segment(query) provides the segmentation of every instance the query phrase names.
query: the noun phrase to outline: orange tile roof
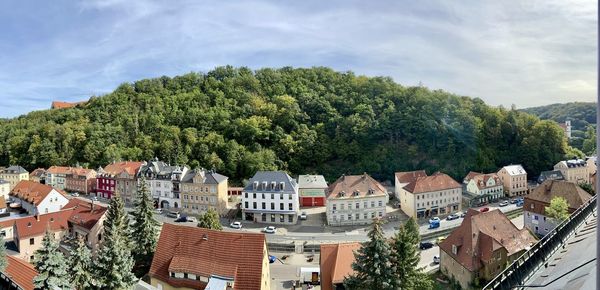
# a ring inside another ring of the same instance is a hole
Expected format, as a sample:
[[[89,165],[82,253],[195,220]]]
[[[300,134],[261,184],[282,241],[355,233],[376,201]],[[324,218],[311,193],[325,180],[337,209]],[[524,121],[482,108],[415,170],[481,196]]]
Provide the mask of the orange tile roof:
[[[24,200],[37,206],[40,202],[44,200],[49,193],[54,190],[64,195],[64,192],[59,190],[54,189],[52,186],[46,185],[34,181],[24,180],[21,181],[13,188],[9,194],[11,196],[15,196],[22,200]]]
[[[412,193],[419,193],[432,192],[449,189],[462,188],[461,184],[460,184],[446,174],[438,172],[430,176],[422,177],[418,177],[415,181],[410,183],[403,188]]]
[[[213,275],[220,275],[234,279],[234,290],[252,290],[261,288],[262,267],[265,256],[265,238],[264,234],[242,232],[226,232],[194,227],[176,225],[165,223],[162,227],[160,236],[149,273],[151,277],[158,279],[174,287],[183,287],[202,290],[206,288],[206,283],[195,280],[180,278],[171,278],[169,271],[176,271],[209,277]],[[202,239],[206,234],[207,240]]]
[[[55,232],[68,230],[68,220],[73,212],[72,208],[51,213],[43,214],[37,216],[29,216],[15,219],[15,236],[17,236],[21,239],[33,236],[40,236],[44,234],[47,229]]]
[[[483,173],[476,172],[474,171],[470,171],[464,179],[467,182],[474,178],[474,177],[478,175],[482,175]]]
[[[445,252],[470,271],[474,271],[478,270],[486,263],[490,260],[496,250],[504,248],[510,256],[528,248],[536,242],[536,240],[527,229],[519,229],[500,211],[496,209],[488,212],[482,213],[470,208],[460,226],[455,229],[444,241],[440,243],[440,250]],[[453,254],[452,249],[453,244],[457,247],[457,254]]]
[[[562,180],[546,180],[532,191],[529,195],[525,196],[525,200],[533,200],[548,204],[549,205],[552,198],[559,196],[565,198],[569,206],[569,211],[573,212],[587,202],[593,197],[590,194],[574,183]]]
[[[70,173],[72,169],[71,167],[59,166],[51,166],[51,167],[47,169],[47,173],[54,174],[65,174],[65,175]]]
[[[360,248],[362,244],[354,242],[356,243],[325,244],[321,244],[320,249],[320,260],[321,282],[321,289],[326,290],[333,290],[332,285],[335,283],[342,283],[345,277],[355,273],[350,265],[355,261],[354,252]]]
[[[39,177],[40,177],[47,171],[43,168],[38,168],[36,169],[30,173],[30,177],[34,176]]]
[[[401,172],[396,172],[395,175],[399,182],[402,183],[409,183],[413,182],[419,177],[423,177],[427,176],[426,172],[423,170],[417,170],[419,171]]]
[[[7,255],[7,260],[8,264],[4,272],[13,282],[25,290],[34,290],[33,280],[38,274],[33,265],[13,256]]]
[[[128,173],[130,175],[135,175],[143,164],[143,162],[142,162],[123,161],[125,162],[118,162],[112,163],[108,165],[104,168],[104,172],[105,172],[112,175],[117,175],[123,172],[124,171]]]
[[[90,230],[95,226],[105,213],[107,210],[107,208],[96,203],[93,206],[93,211],[92,208],[92,203],[82,199],[78,198],[72,198],[62,209],[72,209],[72,213],[68,220],[72,223],[83,227]]]
[[[16,219],[7,219],[9,220],[0,221],[0,229],[5,228],[11,227],[14,226],[15,220]]]
[[[489,179],[494,179],[495,185],[490,187],[502,186],[501,185],[500,179],[497,174],[493,173],[489,173],[491,174],[478,174],[473,176],[472,178],[476,183],[477,187],[481,190],[487,188],[488,188],[487,183]]]
[[[0,196],[0,209],[5,209],[7,206],[6,200],[4,196],[2,196],[4,195]]]
[[[346,197],[353,197],[355,192],[359,195],[356,196],[362,197],[367,196],[368,190],[373,190],[373,196],[379,196],[387,194],[387,190],[378,182],[366,173],[362,175],[343,175],[330,185],[328,189],[327,198],[336,198],[341,197],[339,193],[344,192]]]
[[[80,104],[84,104],[88,102],[84,101],[78,102],[69,102],[57,101],[53,101],[51,105],[51,109],[58,109],[71,108],[76,106]]]

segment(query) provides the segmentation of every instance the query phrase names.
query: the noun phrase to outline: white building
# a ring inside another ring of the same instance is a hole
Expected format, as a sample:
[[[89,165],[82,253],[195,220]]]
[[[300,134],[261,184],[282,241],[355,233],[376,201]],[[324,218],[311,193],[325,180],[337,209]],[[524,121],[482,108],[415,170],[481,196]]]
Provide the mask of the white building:
[[[63,194],[52,187],[51,186],[27,180],[25,180],[18,183],[11,191],[9,195],[12,199],[12,203],[20,204],[22,208],[32,215],[36,215],[60,211],[69,201]]]
[[[295,224],[297,221],[297,216],[299,208],[299,203],[298,186],[295,180],[286,173],[282,171],[258,171],[250,180],[248,184],[242,191],[242,212],[244,220],[266,223],[287,224]]]
[[[497,174],[500,178],[503,184],[505,194],[510,197],[520,195],[526,195],[528,192],[527,173],[521,165],[508,165],[510,166],[505,166],[498,171]]]
[[[588,163],[580,158],[575,160],[568,160],[560,161],[554,166],[554,170],[559,170],[562,174],[565,180],[574,183],[589,182],[589,170]]]
[[[388,201],[388,194],[386,189],[381,184],[365,173],[362,175],[343,175],[337,180],[329,186],[326,205],[326,209],[327,223],[332,226],[358,225],[371,224],[374,218],[383,218],[386,213],[386,205]]]
[[[150,192],[157,206],[167,209],[176,209],[181,208],[181,190],[180,186],[184,175],[188,172],[189,168],[185,166],[172,166],[156,159],[152,161],[143,163],[138,174],[144,176]]]
[[[486,174],[474,172],[470,172],[465,179],[467,192],[472,194],[477,197],[477,203],[482,202],[495,202],[504,195],[502,182],[498,175],[495,173]]]
[[[53,187],[61,190],[65,190],[66,184],[66,177],[71,171],[71,167],[57,166],[52,166],[46,170],[46,174],[45,183]]]

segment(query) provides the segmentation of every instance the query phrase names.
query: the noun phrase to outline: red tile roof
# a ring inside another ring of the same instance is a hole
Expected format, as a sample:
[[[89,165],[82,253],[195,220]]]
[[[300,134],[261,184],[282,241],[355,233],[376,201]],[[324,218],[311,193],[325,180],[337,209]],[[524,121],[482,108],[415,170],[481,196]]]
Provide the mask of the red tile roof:
[[[487,188],[488,188],[487,184],[489,180],[490,179],[494,179],[494,183],[495,185],[489,187],[494,187],[501,185],[502,185],[500,179],[497,174],[493,173],[489,173],[491,174],[481,174],[475,175],[471,178],[476,182],[477,187],[481,190]]]
[[[33,280],[38,274],[33,265],[15,257],[7,255],[7,260],[8,264],[4,272],[12,281],[25,290],[34,290]]]
[[[31,178],[32,177],[35,176],[37,177],[41,177],[44,173],[45,175],[46,170],[43,168],[38,168],[36,169],[29,174]]]
[[[57,101],[53,101],[51,105],[51,109],[58,109],[71,108],[76,106],[80,104],[85,104],[86,102],[87,101],[75,102],[69,102]]]
[[[22,200],[24,200],[37,206],[40,202],[44,200],[49,193],[53,190],[55,190],[64,195],[64,192],[55,189],[51,186],[32,181],[27,180],[23,180],[18,183],[11,191],[9,194],[11,196],[15,196]]]
[[[402,183],[409,183],[413,182],[419,177],[426,177],[427,175],[425,171],[423,170],[417,170],[419,171],[401,172],[396,172],[395,175],[399,182]]]
[[[174,287],[185,287],[195,289],[205,289],[206,283],[191,279],[177,278],[171,278],[169,272],[173,271],[209,277],[213,275],[217,275],[234,278],[234,290],[252,290],[261,288],[262,266],[266,254],[264,234],[241,232],[226,232],[194,227],[176,225],[165,223],[162,228],[159,240],[149,273],[151,277],[158,279]],[[207,239],[203,239],[205,235]]]
[[[48,229],[53,232],[65,231],[68,230],[68,220],[73,212],[72,208],[67,210],[63,210],[56,212],[44,214],[37,216],[29,216],[15,219],[15,236],[17,236],[21,239],[34,236],[42,236],[46,231]]]
[[[470,171],[464,179],[464,181],[468,182],[476,176],[478,175],[482,175],[483,173],[476,172],[472,171]]]
[[[415,181],[410,183],[403,188],[412,193],[417,193],[432,192],[450,189],[462,188],[461,184],[460,184],[446,174],[438,172],[433,175],[424,177],[418,177]]]
[[[587,202],[593,197],[590,194],[574,183],[562,180],[546,180],[532,191],[529,195],[525,196],[525,200],[533,200],[548,204],[549,205],[552,198],[559,196],[565,198],[569,206],[569,211],[573,212]]]
[[[320,249],[320,260],[321,282],[321,289],[326,290],[333,290],[332,285],[334,284],[343,283],[344,278],[354,273],[351,264],[355,261],[354,252],[361,247],[361,243],[342,243],[338,244],[321,244]]]
[[[464,219],[459,227],[454,230],[444,241],[440,243],[440,250],[445,252],[463,266],[470,271],[475,271],[480,269],[483,265],[489,261],[495,251],[502,248],[506,250],[509,256],[526,249],[536,242],[536,240],[527,229],[520,230],[498,209],[483,213],[472,209],[469,209]],[[457,246],[457,255],[452,252],[452,245]]]
[[[83,227],[89,230],[91,230],[103,216],[107,210],[107,208],[96,203],[93,205],[94,209],[92,211],[92,203],[82,199],[78,198],[72,198],[62,209],[72,209],[72,213],[68,220],[72,223]]]
[[[59,166],[51,166],[51,167],[47,169],[47,173],[54,174],[63,174],[65,175],[70,173],[72,169],[71,167]]]
[[[386,195],[387,193],[386,189],[378,182],[367,174],[366,173],[362,175],[344,175],[339,178],[333,183],[329,186],[328,191],[327,198],[336,198],[341,197],[339,193],[344,192],[346,198],[355,196],[362,197],[367,196],[369,190],[372,190],[372,195],[377,196]],[[358,195],[354,195],[355,192]]]
[[[135,175],[138,171],[142,165],[144,163],[140,162],[125,161],[123,162],[118,162],[112,163],[108,165],[104,168],[104,172],[105,172],[111,175],[116,175],[120,174],[125,171],[126,172],[130,175]]]
[[[7,206],[6,200],[4,196],[2,196],[4,195],[0,196],[0,209],[5,209]]]

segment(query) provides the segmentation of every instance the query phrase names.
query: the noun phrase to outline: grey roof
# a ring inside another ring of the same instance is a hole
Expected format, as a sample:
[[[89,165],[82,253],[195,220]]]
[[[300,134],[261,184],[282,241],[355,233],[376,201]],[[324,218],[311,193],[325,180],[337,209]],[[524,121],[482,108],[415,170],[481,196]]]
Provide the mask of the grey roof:
[[[328,185],[325,179],[322,175],[300,175],[298,179],[298,185],[299,189],[306,188],[328,188]]]
[[[285,184],[283,192],[286,193],[290,193],[292,194],[297,193],[298,187],[296,181],[285,172],[281,171],[258,171],[249,181],[248,185],[244,187],[244,191],[252,191],[254,182],[258,182],[259,185],[265,182],[269,185],[274,182],[278,185],[282,182]],[[282,192],[282,191],[278,189],[272,191]],[[268,189],[263,191],[269,191]]]
[[[546,180],[564,180],[564,177],[561,171],[557,170],[554,170],[550,171],[545,171],[541,172],[539,177],[538,178],[538,183],[541,183]]]
[[[198,174],[204,174],[205,181],[202,183],[207,184],[218,184],[223,182],[227,180],[229,178],[228,177],[215,172],[214,170],[207,170],[203,168],[199,169],[197,169],[188,171],[182,179],[182,182],[187,183],[191,183],[193,182],[193,178]]]
[[[150,161],[143,164],[137,174],[141,174],[150,175],[154,179],[171,179],[174,173],[182,173],[184,168],[181,166],[173,166],[166,163],[162,161],[156,159],[151,161]]]
[[[22,167],[17,165],[14,165],[4,169],[4,173],[5,172],[13,174],[18,174],[27,173],[29,172]]]

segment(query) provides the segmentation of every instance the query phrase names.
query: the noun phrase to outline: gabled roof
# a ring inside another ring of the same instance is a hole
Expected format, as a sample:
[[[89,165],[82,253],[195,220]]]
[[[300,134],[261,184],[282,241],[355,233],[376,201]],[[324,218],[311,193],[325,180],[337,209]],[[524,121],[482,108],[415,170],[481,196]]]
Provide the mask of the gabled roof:
[[[3,173],[16,174],[29,173],[23,167],[15,165],[11,166],[8,166],[10,167],[4,169],[3,172]]]
[[[368,195],[375,196],[383,196],[387,195],[387,190],[378,182],[366,173],[362,175],[343,175],[330,185],[327,191],[327,198],[341,198],[364,197]]]
[[[73,224],[75,224],[90,230],[95,226],[105,213],[107,210],[107,208],[97,203],[93,204],[93,210],[92,207],[92,203],[82,199],[76,198],[72,198],[62,209],[72,209],[72,213],[68,220]]]
[[[4,195],[1,195],[0,198],[0,209],[5,209],[6,207],[6,200]]]
[[[202,177],[202,175],[204,179],[202,184],[219,184],[229,179],[228,177],[215,172],[214,170],[207,170],[203,168],[188,171],[184,177],[182,178],[182,182],[187,183],[193,183],[193,178],[197,176]]]
[[[476,171],[470,171],[466,176],[463,181],[467,183],[476,176],[481,175],[484,173],[474,172]]]
[[[326,181],[323,175],[299,175],[298,181],[298,185],[299,189],[306,188],[314,188],[323,189],[328,188],[328,186]]]
[[[478,188],[480,190],[493,187],[501,186],[500,178],[495,173],[491,173],[489,174],[484,174],[474,175],[472,178],[473,182],[474,181]],[[491,186],[488,187],[487,184],[490,179],[493,179],[495,185]]]
[[[243,232],[226,232],[194,227],[176,225],[165,223],[162,227],[160,236],[149,273],[151,277],[158,279],[174,287],[185,287],[195,289],[205,289],[207,283],[191,279],[175,278],[170,278],[170,271],[193,274],[206,277],[216,275],[226,278],[234,278],[234,290],[252,290],[261,288],[262,266],[266,254],[264,234]]]
[[[355,273],[350,265],[355,261],[354,252],[361,248],[361,243],[353,242],[355,243],[325,244],[321,244],[320,249],[320,260],[321,282],[321,290],[332,290],[332,284],[337,283],[342,283],[345,277]]]
[[[43,168],[38,168],[36,169],[30,173],[30,177],[34,177],[33,176],[37,177],[41,177],[45,174],[46,170]]]
[[[252,191],[254,182],[258,182],[259,186],[265,182],[269,185],[274,181],[278,186],[282,181],[285,185],[283,192],[292,194],[297,192],[298,186],[295,180],[291,177],[284,171],[258,171],[249,181],[247,186],[243,189],[246,191]],[[276,189],[277,192],[282,190]]]
[[[49,174],[61,174],[65,175],[70,173],[72,169],[71,167],[61,166],[50,166],[52,167],[48,168],[46,172]]]
[[[495,251],[502,249],[506,250],[508,257],[528,248],[536,241],[529,231],[525,229],[520,230],[500,211],[496,209],[488,212],[483,213],[469,208],[465,217],[460,226],[455,229],[444,241],[440,243],[440,249],[452,257],[459,263],[470,271],[475,271],[481,268],[483,264],[489,262]],[[457,255],[452,252],[453,245],[457,247]]]
[[[11,196],[15,196],[22,200],[26,201],[36,206],[40,204],[53,190],[59,193],[64,195],[64,193],[55,189],[51,186],[32,181],[26,180],[22,180],[13,188],[9,194]]]
[[[6,268],[4,274],[8,276],[11,280],[13,282],[25,290],[34,290],[33,280],[38,274],[33,265],[13,256],[8,255],[6,256],[8,264]]]
[[[587,162],[585,160],[579,159],[573,159],[571,160],[566,160],[560,161],[554,166],[556,167],[560,165],[564,167],[571,168],[583,167],[587,166]]]
[[[462,188],[462,186],[448,175],[443,173],[438,172],[430,176],[419,177],[414,181],[405,186],[404,189],[413,194],[419,193],[432,192],[449,189]]]
[[[580,207],[592,198],[590,194],[574,183],[562,180],[546,180],[532,191],[532,192],[524,198],[550,204],[552,198],[559,196],[565,198],[569,206],[571,212]]]
[[[68,209],[51,213],[41,214],[38,216],[29,216],[15,219],[15,235],[21,239],[36,236],[44,235],[47,229],[53,232],[68,230],[68,220],[74,210]]]
[[[526,172],[522,166],[520,165],[508,165],[510,166],[505,166],[500,170],[504,169],[506,170],[508,174],[512,176],[517,175],[526,174]]]
[[[85,104],[86,102],[87,101],[73,102],[55,101],[53,101],[51,105],[51,109],[60,109],[71,108],[76,106],[80,104]]]
[[[103,169],[103,173],[105,173],[114,176],[121,174],[122,172],[126,172],[131,176],[135,176],[142,165],[144,163],[140,162],[125,161],[121,162],[118,162],[112,163],[108,165]]]
[[[409,183],[413,182],[419,177],[423,177],[427,176],[426,172],[423,170],[417,170],[419,171],[401,172],[396,172],[395,175],[396,179],[401,183]]]
[[[539,176],[537,181],[540,183],[544,182],[546,180],[564,180],[564,177],[561,171],[559,170],[553,170],[551,171],[542,171]]]

